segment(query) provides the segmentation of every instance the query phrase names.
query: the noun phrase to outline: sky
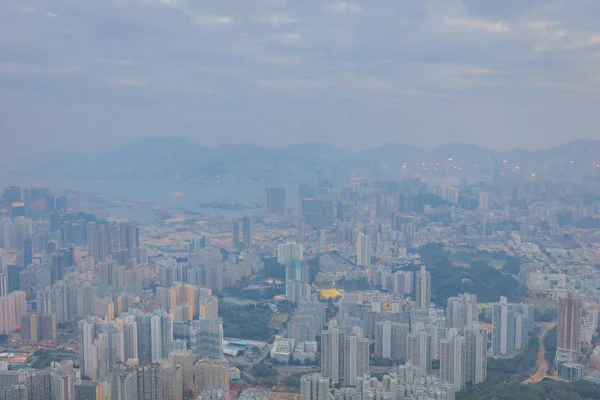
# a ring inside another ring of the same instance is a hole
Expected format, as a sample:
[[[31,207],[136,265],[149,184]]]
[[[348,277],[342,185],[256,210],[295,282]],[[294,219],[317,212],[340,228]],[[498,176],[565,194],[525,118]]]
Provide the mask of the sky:
[[[0,157],[7,159],[54,149],[91,153],[113,148],[143,137],[187,137],[205,145],[249,143],[274,146],[323,141],[352,151],[391,142],[429,147],[449,142],[465,142],[497,149],[550,147],[577,138],[600,138],[600,0],[489,0],[201,0],[1,0],[0,5]]]

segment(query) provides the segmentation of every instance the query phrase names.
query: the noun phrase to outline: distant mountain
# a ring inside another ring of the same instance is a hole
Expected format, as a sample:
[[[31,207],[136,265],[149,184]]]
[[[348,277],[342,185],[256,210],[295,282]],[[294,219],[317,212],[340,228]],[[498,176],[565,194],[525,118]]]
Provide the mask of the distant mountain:
[[[214,181],[218,176],[222,181],[241,182],[252,180],[261,180],[268,183],[305,181],[308,177],[312,178],[318,165],[323,168],[327,177],[343,176],[343,169],[359,170],[372,166],[398,166],[406,162],[442,162],[451,158],[457,161],[464,161],[466,165],[486,163],[490,166],[497,161],[510,160],[511,165],[535,166],[557,163],[600,161],[600,140],[578,140],[550,149],[537,151],[517,149],[501,152],[469,144],[451,143],[429,150],[412,146],[389,143],[374,148],[356,152],[348,152],[327,144],[310,143],[285,147],[268,147],[252,145],[223,145],[216,147],[207,147],[185,138],[149,138],[132,142],[121,147],[95,156],[65,156],[47,158],[43,164],[34,169],[35,174],[59,173],[68,176],[179,181]]]

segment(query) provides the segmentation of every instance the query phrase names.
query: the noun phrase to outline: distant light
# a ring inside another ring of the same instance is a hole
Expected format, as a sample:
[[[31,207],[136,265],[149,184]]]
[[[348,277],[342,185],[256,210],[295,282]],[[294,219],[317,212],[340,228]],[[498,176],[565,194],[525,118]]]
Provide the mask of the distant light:
[[[575,162],[574,161],[570,161],[571,164]]]
[[[507,163],[509,161],[507,160],[503,160],[503,163]]]
[[[452,158],[447,159],[450,161],[452,161]]]

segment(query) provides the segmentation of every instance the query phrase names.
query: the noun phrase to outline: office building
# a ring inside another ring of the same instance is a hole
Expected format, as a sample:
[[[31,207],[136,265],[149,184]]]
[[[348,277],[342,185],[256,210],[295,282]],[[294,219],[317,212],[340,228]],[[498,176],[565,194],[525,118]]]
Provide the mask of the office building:
[[[267,213],[276,214],[285,214],[286,210],[286,192],[284,188],[279,188],[273,187],[271,188],[267,188],[266,193],[267,191]]]
[[[244,248],[242,246],[242,242],[240,239],[240,224],[238,220],[234,220],[233,223],[232,244],[234,250],[236,251],[240,251]]]
[[[371,241],[369,236],[361,232],[357,236],[357,266],[370,267],[371,265]]]
[[[415,296],[416,304],[417,308],[422,309],[428,309],[431,301],[431,278],[430,273],[426,270],[425,266],[421,266],[420,271],[416,272],[415,287]]]
[[[301,377],[300,394],[300,400],[329,400],[329,379],[318,373],[313,374],[304,375]]]
[[[329,228],[333,222],[333,203],[331,200],[327,200],[307,198],[302,198],[302,214],[305,224],[309,226],[314,230],[317,230]]]
[[[246,216],[245,215],[242,219],[242,241],[243,249],[248,249],[252,244],[251,222],[250,218]]]

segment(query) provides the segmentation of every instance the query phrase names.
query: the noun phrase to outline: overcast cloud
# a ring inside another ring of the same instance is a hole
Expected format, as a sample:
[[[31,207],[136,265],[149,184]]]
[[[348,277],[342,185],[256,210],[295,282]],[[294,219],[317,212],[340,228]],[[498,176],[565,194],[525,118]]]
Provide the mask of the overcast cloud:
[[[462,141],[500,149],[516,147],[548,147],[576,138],[599,138],[600,106],[600,2],[596,0],[543,1],[539,0],[372,0],[368,1],[288,0],[3,0],[0,4],[0,136],[4,155],[18,156],[26,152],[57,148],[91,152],[116,147],[126,142],[146,136],[186,136],[204,144],[241,143],[284,145],[313,141],[326,142],[348,149],[373,147],[388,141],[430,147],[447,142]]]

